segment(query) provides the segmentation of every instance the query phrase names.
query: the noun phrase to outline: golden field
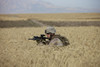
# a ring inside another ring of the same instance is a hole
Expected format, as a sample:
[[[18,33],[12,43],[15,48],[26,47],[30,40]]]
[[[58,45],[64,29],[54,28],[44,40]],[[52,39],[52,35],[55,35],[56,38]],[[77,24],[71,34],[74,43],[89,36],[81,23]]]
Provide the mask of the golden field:
[[[46,27],[39,28],[35,28],[34,27],[30,28],[6,28],[0,29],[0,67],[100,67],[100,28],[98,27],[67,27],[69,28],[63,27],[56,27],[57,31],[57,34],[60,34],[68,38],[70,45],[63,47],[54,47],[47,45],[41,46],[37,46],[35,41],[29,41],[28,38],[30,38],[35,35],[43,34]]]
[[[41,21],[100,21],[100,13],[55,13],[53,14],[16,14],[8,15],[10,14],[6,15],[0,15],[0,20],[15,20],[16,21],[17,20],[21,20],[34,19]]]
[[[52,46],[46,45],[40,46],[35,44],[37,43],[34,41],[29,41],[28,38],[30,38],[34,36],[39,36],[40,34],[44,34],[44,30],[45,30],[47,26],[38,27],[30,26],[25,26],[21,25],[20,24],[25,22],[25,24],[30,23],[28,20],[28,22],[24,20],[31,19],[46,21],[59,21],[59,18],[64,21],[69,21],[69,19],[65,20],[61,18],[69,18],[71,17],[71,19],[75,18],[73,19],[79,21],[81,20],[77,18],[84,18],[84,20],[82,19],[81,21],[99,21],[100,15],[96,14],[87,14],[75,15],[77,16],[76,18],[74,14],[68,14],[71,15],[68,17],[66,14],[66,17],[64,17],[64,14],[59,15],[51,14],[48,15],[48,14],[42,17],[38,14],[32,14],[28,15],[24,14],[20,14],[18,15],[4,15],[0,16],[0,17],[4,17],[6,18],[2,18],[0,22],[4,24],[5,23],[9,22],[9,24],[7,24],[11,27],[6,27],[7,25],[3,26],[5,27],[0,27],[0,67],[100,67],[100,27],[98,26],[69,26],[67,27],[63,26],[59,27],[53,26],[56,28],[57,32],[57,34],[59,34],[68,38],[70,45],[62,47]],[[19,24],[20,26],[16,26],[17,24],[18,22]],[[51,18],[54,18],[55,16],[56,20],[55,20]],[[15,25],[12,23],[17,23]],[[50,19],[50,15],[52,16]],[[39,19],[39,17],[40,17],[42,18]],[[20,19],[21,21],[21,22],[19,21]],[[51,20],[46,20],[49,19]],[[2,22],[5,21],[7,22]],[[36,18],[37,16],[38,18]],[[24,22],[22,22],[23,20]],[[2,26],[1,24],[0,26]],[[46,17],[47,16],[49,17]],[[7,18],[8,17],[10,18]],[[87,18],[89,19],[86,19]],[[14,21],[16,22],[13,22]]]
[[[57,13],[58,14],[24,14],[20,15],[22,14],[18,15],[20,17],[27,18],[31,18],[36,19],[42,21],[100,21],[100,13],[59,13],[61,14]]]

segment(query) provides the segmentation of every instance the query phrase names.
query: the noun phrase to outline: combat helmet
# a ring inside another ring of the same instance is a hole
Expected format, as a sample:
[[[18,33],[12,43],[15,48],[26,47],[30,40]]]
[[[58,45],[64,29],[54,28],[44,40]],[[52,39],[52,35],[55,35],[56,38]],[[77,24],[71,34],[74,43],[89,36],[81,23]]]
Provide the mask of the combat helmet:
[[[56,29],[53,27],[50,26],[48,27],[47,28],[45,31],[46,34],[51,33],[55,34],[56,33]]]

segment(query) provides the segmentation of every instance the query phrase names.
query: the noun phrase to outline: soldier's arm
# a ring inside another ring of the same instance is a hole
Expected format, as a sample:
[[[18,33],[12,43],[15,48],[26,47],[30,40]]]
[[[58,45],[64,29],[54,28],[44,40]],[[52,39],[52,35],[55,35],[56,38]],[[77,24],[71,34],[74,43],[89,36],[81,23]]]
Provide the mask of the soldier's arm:
[[[51,40],[52,41],[48,44],[51,45],[62,46],[63,46],[63,45],[62,41],[58,38],[53,38],[55,39]]]

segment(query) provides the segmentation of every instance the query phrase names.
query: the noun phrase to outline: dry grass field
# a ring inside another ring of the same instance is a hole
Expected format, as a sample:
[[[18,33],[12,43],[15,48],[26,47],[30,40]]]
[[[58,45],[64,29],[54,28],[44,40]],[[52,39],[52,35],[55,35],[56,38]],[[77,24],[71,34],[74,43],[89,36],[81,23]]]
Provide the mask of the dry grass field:
[[[61,26],[57,26],[56,24],[52,22],[52,23],[56,29],[57,30],[57,34],[60,34],[68,38],[70,45],[62,47],[52,46],[46,45],[40,46],[35,44],[37,43],[34,41],[30,41],[27,39],[37,35],[38,37],[40,34],[44,34],[44,30],[45,30],[47,26],[43,26],[39,25],[35,24],[35,21],[31,20],[26,20],[29,19],[36,19],[33,17],[37,17],[38,16],[30,15],[32,16],[28,15],[26,17],[25,13],[24,15],[20,14],[15,17],[15,15],[5,15],[0,16],[1,17],[6,17],[6,19],[4,18],[1,19],[0,22],[0,67],[100,67],[100,26],[94,25],[93,24],[89,26],[85,25],[84,26],[77,24],[76,24],[77,26],[74,25],[70,26],[63,26],[62,22],[61,21]],[[99,22],[100,14],[89,14],[89,16],[83,17],[86,21],[85,17],[90,18],[92,19],[88,22],[90,23],[93,22],[98,21],[99,24],[100,20]],[[47,16],[52,20],[50,17],[50,15],[53,16],[56,18],[54,15],[51,14]],[[69,14],[69,18],[76,15]],[[43,24],[47,24],[45,23],[47,22],[43,23],[44,20],[43,19],[41,20]],[[49,20],[48,20],[49,24],[47,25],[50,25],[50,23]],[[76,14],[77,18],[79,18],[81,17],[78,17]],[[82,16],[85,14],[81,14]],[[66,22],[68,21],[70,20],[66,20]],[[62,15],[63,16],[58,16],[60,17],[64,16]],[[83,22],[84,20],[80,21]],[[75,16],[74,20],[76,18]],[[39,22],[37,23],[39,24]],[[8,17],[10,18],[7,18]],[[60,21],[59,22],[60,24]]]
[[[55,14],[20,14],[14,15],[19,17],[22,18],[30,18],[35,19],[41,21],[100,21],[100,13],[55,13],[57,14],[53,13]]]
[[[12,21],[16,20],[14,21],[19,20],[26,20],[30,18],[31,19],[35,19],[41,21],[100,21],[100,13],[55,13],[53,14],[13,14],[9,15],[11,14],[5,15],[0,15],[0,20],[14,20]]]

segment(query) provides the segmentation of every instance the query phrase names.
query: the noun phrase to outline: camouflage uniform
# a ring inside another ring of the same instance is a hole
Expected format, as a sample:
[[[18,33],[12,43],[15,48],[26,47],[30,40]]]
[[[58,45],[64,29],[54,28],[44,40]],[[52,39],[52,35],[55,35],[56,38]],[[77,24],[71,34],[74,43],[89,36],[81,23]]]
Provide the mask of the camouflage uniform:
[[[61,39],[63,38],[60,37],[63,37],[59,35],[55,35],[50,39],[52,40],[47,41],[47,43],[45,44],[50,45],[62,46],[66,44],[65,42],[66,40],[65,41]],[[56,33],[56,29],[53,27],[47,27],[47,29],[45,31],[46,35],[47,33],[51,33],[55,34]],[[39,43],[39,45],[43,45],[43,43]]]
[[[46,45],[54,46],[53,45],[59,46],[63,46],[63,45],[62,41],[58,38],[56,38],[52,39],[49,43],[48,41]],[[41,41],[38,45],[44,45]]]
[[[58,38],[55,38],[51,40],[49,44],[50,45],[62,46],[63,46],[63,45],[62,41]]]
[[[52,45],[60,46],[64,46],[64,43],[62,42],[61,37],[60,35],[54,35],[51,40],[47,41],[46,40],[46,45],[47,45],[54,46]],[[41,41],[39,44],[40,45],[44,45]]]

